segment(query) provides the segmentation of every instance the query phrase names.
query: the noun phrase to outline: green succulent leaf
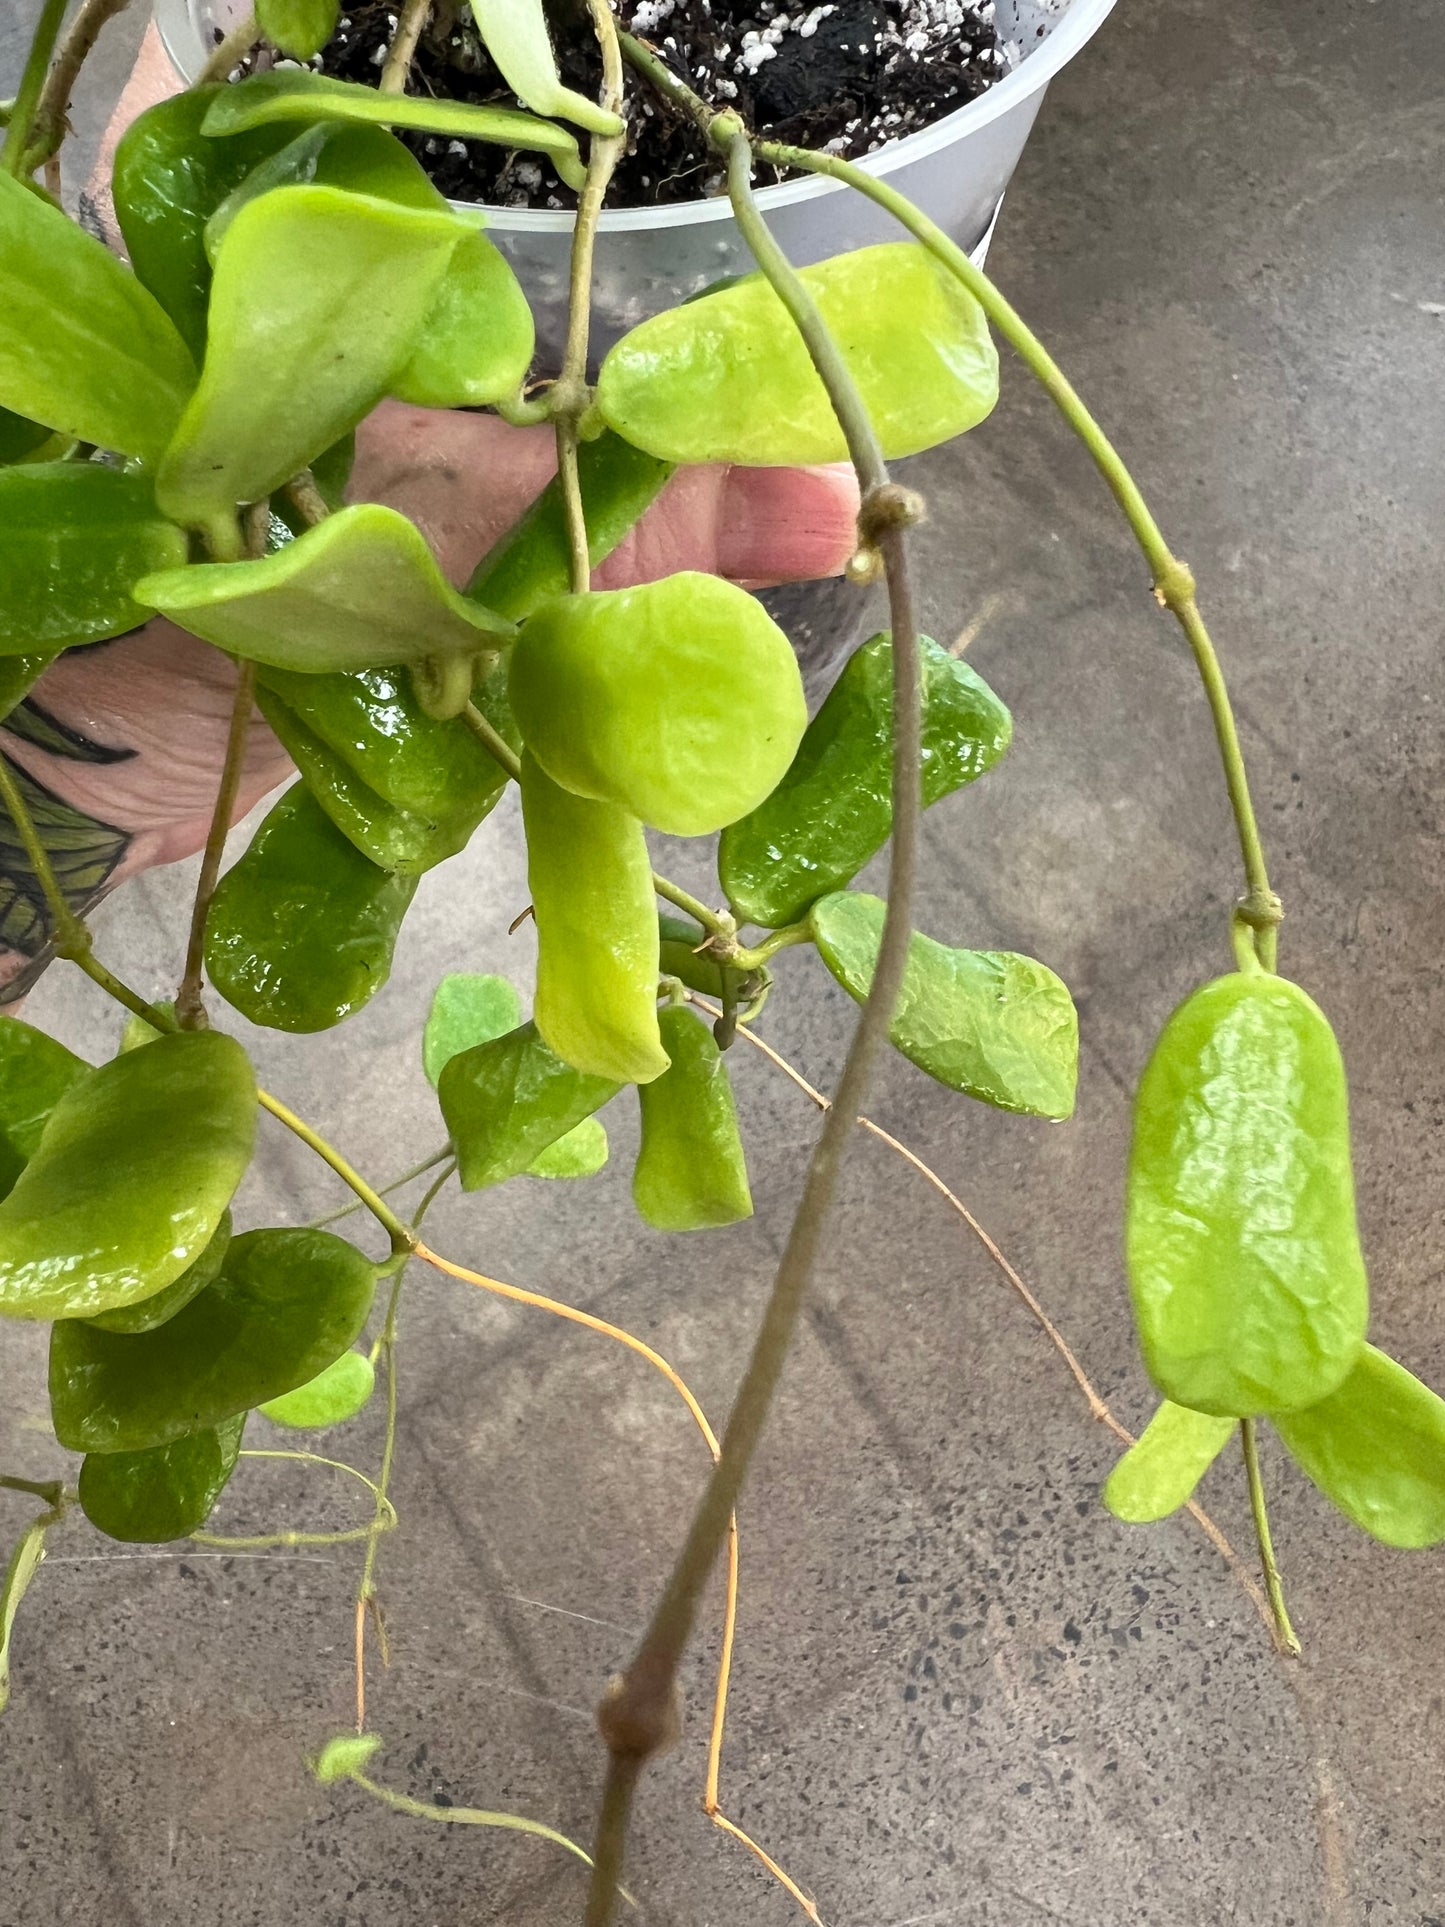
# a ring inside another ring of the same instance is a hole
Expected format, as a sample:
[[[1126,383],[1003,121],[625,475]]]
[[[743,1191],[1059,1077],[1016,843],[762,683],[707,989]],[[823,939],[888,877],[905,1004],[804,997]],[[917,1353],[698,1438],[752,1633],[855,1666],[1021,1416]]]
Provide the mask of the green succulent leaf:
[[[145,1018],[135,1013],[128,1015],[123,1028],[117,1053],[123,1053],[142,1047],[169,1033],[157,1029]],[[173,999],[155,1002],[152,1007],[174,1019],[175,1008]]]
[[[143,624],[150,613],[131,598],[135,580],[151,571],[184,565],[189,547],[183,531],[159,515],[146,479],[94,464],[57,462],[0,469],[0,522],[5,538],[0,547],[0,654],[15,655],[50,652],[116,635]]]
[[[312,673],[361,670],[434,656],[474,654],[512,636],[512,626],[451,589],[419,530],[399,512],[377,504],[359,504],[339,511],[270,555],[252,560],[198,565],[151,574],[136,584],[136,598],[230,653],[274,667]]]
[[[1359,1356],[1368,1317],[1368,1284],[1356,1233],[1344,1068],[1328,1020],[1300,987],[1270,973],[1225,976],[1197,990],[1170,1016],[1145,1070],[1137,1093],[1126,1203],[1126,1250],[1135,1317],[1146,1367],[1162,1395],[1204,1412],[1237,1417],[1311,1406],[1340,1386]]]
[[[234,553],[234,505],[263,499],[351,429],[375,406],[412,355],[464,227],[444,213],[419,210],[326,186],[283,187],[248,203],[232,220],[217,253],[202,374],[158,471],[157,500],[172,519],[205,529],[223,553]]]
[[[100,1329],[121,1333],[138,1333],[155,1329],[173,1317],[213,1282],[220,1273],[232,1236],[232,1219],[229,1209],[224,1212],[215,1232],[197,1259],[168,1286],[142,1301],[93,1315],[89,1321]]]
[[[596,102],[562,85],[541,0],[471,0],[472,10],[486,48],[512,91],[533,113],[562,117],[598,135],[613,136],[623,133],[626,123]]]
[[[197,379],[191,353],[162,308],[132,272],[65,214],[11,175],[0,173],[0,405],[72,437],[150,461],[161,456]]]
[[[587,1118],[538,1154],[526,1168],[526,1175],[547,1179],[579,1179],[592,1176],[604,1169],[609,1159],[610,1149],[605,1128],[597,1118]]]
[[[279,1398],[267,1401],[259,1407],[262,1415],[273,1422],[292,1429],[320,1429],[344,1422],[357,1415],[366,1406],[375,1388],[375,1370],[370,1358],[361,1352],[347,1351],[325,1368],[316,1378]]]
[[[288,1228],[252,1231],[233,1239],[217,1280],[167,1323],[148,1333],[122,1336],[97,1329],[90,1321],[59,1319],[52,1331],[49,1372],[51,1408],[57,1439],[70,1450],[107,1453],[147,1450],[234,1417],[307,1383],[355,1343],[365,1324],[374,1296],[376,1269],[355,1247],[323,1230]]]
[[[416,888],[416,878],[380,870],[338,831],[303,785],[296,785],[270,810],[241,859],[222,878],[210,907],[205,946],[206,971],[218,992],[253,1023],[294,1034],[329,1029],[363,1007],[388,980],[397,935]]]
[[[459,1177],[464,1190],[479,1190],[530,1170],[616,1094],[621,1082],[575,1070],[552,1051],[530,1021],[494,1039],[475,1044],[449,1057],[438,1075],[438,1094],[443,1116],[457,1153]]]
[[[484,141],[510,148],[546,152],[563,181],[579,191],[586,178],[575,137],[565,129],[522,112],[397,93],[381,94],[374,88],[299,70],[283,69],[256,75],[224,90],[205,115],[204,131],[211,136],[229,135],[271,123],[346,120],[406,128],[454,138]]]
[[[380,1735],[345,1733],[332,1737],[308,1763],[313,1776],[322,1784],[331,1784],[364,1772],[383,1743]]]
[[[159,1446],[135,1452],[88,1453],[83,1462],[77,1487],[81,1506],[90,1523],[114,1540],[133,1543],[165,1543],[188,1537],[204,1526],[235,1468],[247,1415],[243,1412],[215,1427],[206,1427]]]
[[[719,878],[738,919],[772,928],[800,920],[815,900],[849,882],[887,841],[892,825],[892,648],[884,633],[863,644],[850,659],[805,734],[792,764],[774,790],[751,813],[724,829],[719,848]],[[921,783],[923,804],[927,807],[987,772],[1006,751],[1013,727],[1009,712],[972,668],[922,636],[923,688]]]
[[[1417,1549],[1445,1542],[1445,1400],[1374,1346],[1366,1344],[1341,1386],[1317,1404],[1295,1412],[1269,1414],[1288,1450],[1320,1491],[1363,1530],[1386,1545]]]
[[[55,658],[55,653],[47,652],[43,654],[0,656],[0,723],[10,716]]]
[[[753,1208],[727,1065],[709,1027],[684,1006],[668,1006],[658,1016],[662,1042],[671,1062],[667,1071],[639,1089],[642,1131],[633,1180],[633,1198],[643,1220],[661,1231],[683,1231],[723,1226],[751,1217]]]
[[[45,1534],[54,1520],[53,1514],[34,1519],[23,1532],[13,1551],[0,1584],[0,1714],[8,1708],[11,1692],[11,1658],[13,1631],[19,1608],[45,1554]]]
[[[724,994],[724,968],[714,953],[701,949],[708,934],[692,920],[662,913],[659,917],[660,949],[659,962],[661,975],[675,977],[690,988],[719,1000]],[[729,972],[735,979],[739,973]]]
[[[1145,1524],[1166,1518],[1190,1499],[1198,1483],[1236,1429],[1237,1420],[1195,1412],[1166,1400],[1160,1405],[1145,1430],[1114,1467],[1103,1489],[1103,1503],[1120,1521]]]
[[[46,1033],[13,1017],[0,1015],[0,1199],[7,1198],[17,1179],[38,1148],[46,1122],[66,1092],[92,1068]]]
[[[289,140],[290,129],[270,126],[217,141],[204,138],[200,126],[211,104],[224,90],[218,85],[188,89],[148,108],[125,130],[116,148],[112,179],[114,204],[127,254],[137,275],[169,315],[199,365],[206,346],[207,310],[212,274],[204,243],[206,223],[213,212],[263,160]]]
[[[251,1158],[257,1110],[256,1082],[245,1053],[233,1039],[211,1031],[171,1035],[77,1077],[54,1106],[33,1154],[0,1207],[0,1315],[31,1319],[77,1319],[141,1301],[165,1289],[197,1259],[213,1236]]]
[[[1077,1017],[1067,987],[1044,964],[1015,953],[955,949],[914,933],[902,991],[889,1035],[902,1054],[938,1081],[1003,1110],[1062,1120],[1073,1112],[1077,1073]],[[870,988],[882,932],[885,905],[874,896],[842,891],[819,901],[810,914],[818,951],[839,983],[860,1003]]]
[[[602,363],[596,401],[609,427],[648,452],[671,461],[784,465],[841,461],[849,456],[846,440],[808,353],[780,298],[761,274],[753,274],[698,301],[667,310],[641,323],[612,348]],[[983,310],[924,249],[909,241],[859,249],[802,270],[801,277],[836,342],[889,459],[903,457],[948,441],[985,419],[998,397],[997,357]]]
[[[338,0],[256,0],[256,15],[262,33],[270,43],[295,60],[308,60],[323,49],[336,30],[339,14]]]

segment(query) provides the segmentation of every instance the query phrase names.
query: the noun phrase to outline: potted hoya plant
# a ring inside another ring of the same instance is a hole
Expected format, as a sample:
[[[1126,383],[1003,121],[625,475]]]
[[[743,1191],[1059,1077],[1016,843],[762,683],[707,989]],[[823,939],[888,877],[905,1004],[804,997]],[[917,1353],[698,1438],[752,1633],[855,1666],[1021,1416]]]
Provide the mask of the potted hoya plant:
[[[1103,1503],[1142,1524],[1190,1504],[1200,1476],[1236,1436],[1258,1543],[1264,1620],[1283,1653],[1298,1651],[1270,1538],[1256,1436],[1266,1422],[1329,1500],[1385,1544],[1421,1547],[1445,1539],[1445,1401],[1368,1341],[1368,1288],[1355,1229],[1345,1077],[1328,1019],[1278,967],[1279,900],[1272,889],[1223,678],[1195,590],[1115,449],[1044,347],[971,256],[1008,166],[953,235],[898,188],[891,159],[850,158],[847,134],[780,140],[749,116],[738,74],[683,46],[669,10],[545,15],[539,0],[474,0],[475,20],[413,0],[357,42],[369,74],[318,71],[359,21],[327,0],[272,0],[229,32],[187,88],[147,107],[118,140],[108,183],[123,257],[67,215],[53,193],[70,86],[114,0],[89,0],[63,37],[61,0],[45,0],[0,154],[0,671],[15,738],[31,684],[161,615],[195,640],[229,714],[189,930],[177,932],[174,1001],[143,998],[97,954],[84,909],[114,875],[16,759],[0,757],[0,799],[25,865],[7,936],[37,957],[47,944],[130,1019],[119,1052],[82,1058],[15,1015],[0,1017],[0,1317],[47,1325],[54,1477],[0,1473],[0,1489],[40,1508],[15,1531],[0,1593],[0,1703],[46,1545],[78,1515],[120,1542],[228,1541],[207,1523],[228,1483],[245,1475],[250,1414],[302,1431],[342,1425],[377,1394],[387,1409],[382,1459],[363,1472],[363,1523],[322,1539],[357,1544],[355,1731],[317,1735],[312,1768],[420,1817],[519,1828],[587,1861],[590,1927],[618,1917],[630,1814],[648,1763],[679,1730],[678,1670],[719,1563],[728,1603],[703,1809],[816,1921],[819,1904],[720,1808],[717,1769],[735,1621],[739,1498],[768,1420],[874,1059],[888,1042],[941,1087],[1005,1113],[1066,1120],[1074,1107],[1078,1028],[1068,988],[1041,960],[952,944],[912,888],[920,811],[987,772],[1007,750],[1012,719],[978,674],[917,630],[907,551],[925,505],[889,466],[970,431],[994,405],[1001,339],[1083,442],[1125,517],[1202,678],[1238,837],[1242,887],[1225,931],[1234,966],[1191,994],[1166,1024],[1138,1092],[1124,1234],[1139,1344],[1160,1408],[1110,1476]],[[386,1785],[364,1705],[395,1442],[397,1313],[412,1266],[526,1303],[639,1354],[685,1403],[714,1467],[631,1664],[601,1690],[598,1823],[584,1846],[536,1815],[428,1808]],[[431,1247],[423,1220],[442,1185],[478,1192],[528,1174],[603,1182],[608,1106],[635,1102],[642,1122],[631,1193],[641,1219],[699,1251],[753,1208],[728,1054],[766,1040],[766,1009],[809,947],[861,1008],[844,1069],[824,1113],[776,1280],[726,1424],[714,1425],[672,1365],[638,1335]],[[254,1073],[228,1013],[291,1036],[335,1029],[380,990],[418,878],[468,846],[509,784],[519,787],[539,962],[528,1002],[498,977],[445,977],[419,1041],[447,1142],[396,1181],[359,1169]],[[680,469],[847,463],[857,478],[850,584],[885,588],[888,625],[837,664],[810,720],[796,651],[755,595],[700,569],[604,588],[595,577]],[[383,501],[347,498],[355,435],[394,403],[425,411],[488,411],[554,438],[557,470],[458,585],[420,523]],[[606,217],[616,170],[653,181],[649,127],[729,208],[714,271],[662,254],[630,289],[626,238],[669,228]],[[565,328],[549,337],[521,279],[445,171],[465,160],[544,198],[569,238]],[[367,1230],[279,1224],[238,1199],[263,1113],[331,1168]],[[225,872],[225,833],[257,784],[246,763],[258,709],[298,773]],[[427,34],[492,74],[474,99],[408,87]],[[649,833],[716,840],[716,887],[698,895],[657,870]],[[728,57],[756,76],[828,8],[768,20]],[[778,242],[768,207],[815,224],[800,268]],[[886,845],[886,899],[852,887]],[[593,353],[591,300],[598,277],[610,315]],[[1104,10],[1078,3],[1074,42]]]

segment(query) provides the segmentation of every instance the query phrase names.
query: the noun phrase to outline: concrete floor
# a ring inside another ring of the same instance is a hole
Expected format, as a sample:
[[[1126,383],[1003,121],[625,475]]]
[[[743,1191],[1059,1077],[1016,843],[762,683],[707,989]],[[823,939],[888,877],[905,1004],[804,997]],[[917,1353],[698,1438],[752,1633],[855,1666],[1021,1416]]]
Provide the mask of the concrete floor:
[[[1294,1691],[1227,1566],[1189,1521],[1126,1530],[1095,1503],[1114,1450],[1046,1340],[957,1218],[880,1146],[859,1138],[829,1256],[743,1518],[744,1598],[723,1799],[843,1927],[1313,1927],[1326,1920],[1438,1927],[1445,1916],[1439,1657],[1445,1556],[1388,1552],[1360,1538],[1270,1446],[1276,1537],[1307,1654]],[[1444,13],[1436,0],[1130,0],[1052,92],[1008,203],[991,265],[1137,463],[1164,525],[1196,569],[1227,661],[1287,920],[1281,961],[1332,1013],[1352,1076],[1360,1201],[1381,1342],[1442,1386],[1442,817],[1440,537],[1445,521]],[[871,1108],[953,1182],[1037,1290],[1120,1417],[1136,1425],[1150,1402],[1130,1337],[1117,1236],[1130,1087],[1172,1002],[1228,962],[1226,914],[1239,880],[1206,715],[1192,672],[1101,486],[1015,368],[995,418],[925,467],[934,516],[920,543],[926,619],[940,637],[988,615],[970,656],[1015,709],[1016,747],[997,774],[929,815],[919,922],[938,937],[1032,949],[1064,973],[1083,1013],[1082,1101],[1067,1127],[998,1118],[889,1061]],[[349,1717],[350,1550],[238,1557],[118,1550],[78,1525],[59,1538],[24,1610],[2,1750],[0,1919],[43,1927],[381,1927],[539,1926],[579,1917],[580,1872],[540,1842],[406,1820],[307,1782],[300,1756]],[[588,1709],[650,1607],[705,1467],[693,1431],[659,1381],[603,1341],[418,1274],[406,1302],[396,1534],[381,1563],[394,1666],[371,1685],[382,1778],[418,1797],[516,1809],[585,1835],[599,1776]],[[797,1191],[814,1115],[774,1070],[741,1048],[736,1067],[759,1209],[750,1225],[684,1244],[639,1229],[627,1195],[631,1119],[619,1105],[612,1170],[593,1184],[448,1199],[432,1220],[438,1247],[631,1325],[679,1365],[715,1418],[725,1410]],[[430,988],[448,968],[529,968],[505,924],[525,899],[516,817],[503,810],[466,859],[427,879],[404,933],[392,986],[342,1034],[291,1043],[253,1039],[262,1071],[373,1175],[396,1169],[439,1139],[415,1037]],[[712,1630],[690,1667],[687,1741],[647,1783],[630,1875],[650,1923],[726,1927],[796,1920],[788,1899],[698,1814]],[[136,885],[98,916],[102,952],[148,989],[171,983],[189,868]],[[788,956],[765,1032],[825,1088],[835,1078],[852,1010],[812,959]],[[300,1468],[246,1467],[220,1519],[229,1532],[344,1523],[350,1497]],[[40,1335],[7,1331],[0,1464],[48,1475]],[[334,1199],[286,1139],[267,1135],[253,1208],[297,1220]],[[56,968],[32,1001],[34,1020],[95,1044],[114,1024],[79,982]],[[1237,1465],[1220,1465],[1202,1495],[1238,1544],[1247,1542]],[[332,1446],[369,1464],[379,1433],[370,1414]],[[1318,1821],[1350,1864],[1332,1904]]]

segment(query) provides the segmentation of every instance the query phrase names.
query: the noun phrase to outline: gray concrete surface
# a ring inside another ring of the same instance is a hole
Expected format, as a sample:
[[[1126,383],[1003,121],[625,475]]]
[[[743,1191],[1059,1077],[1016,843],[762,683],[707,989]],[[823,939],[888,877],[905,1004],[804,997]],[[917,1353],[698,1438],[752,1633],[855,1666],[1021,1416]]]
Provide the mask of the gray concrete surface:
[[[893,1157],[860,1139],[820,1283],[743,1519],[743,1609],[723,1796],[841,1927],[1313,1927],[1330,1917],[1318,1819],[1332,1804],[1353,1871],[1337,1920],[1436,1927],[1445,1915],[1440,1732],[1442,1558],[1367,1544],[1270,1448],[1277,1540],[1307,1652],[1298,1698],[1222,1560],[1188,1521],[1128,1531],[1095,1504],[1113,1449],[1043,1337],[956,1218]],[[1381,1342],[1443,1385],[1442,1266],[1441,532],[1445,525],[1444,19],[1437,0],[1130,0],[1053,92],[1008,203],[992,265],[1119,437],[1201,580],[1229,668],[1287,919],[1282,959],[1333,1014],[1352,1075],[1361,1209]],[[928,818],[920,923],[939,937],[1035,950],[1076,988],[1085,1045],[1079,1115],[1063,1128],[992,1116],[890,1061],[872,1108],[953,1182],[1037,1289],[1120,1416],[1137,1423],[1150,1401],[1131,1343],[1117,1239],[1129,1089],[1172,1001],[1222,966],[1237,868],[1200,691],[1107,498],[1044,404],[1015,369],[992,422],[925,466],[934,518],[920,540],[924,611],[939,636],[987,615],[971,657],[1015,708],[1017,743],[1003,769]],[[576,1920],[580,1873],[538,1842],[408,1821],[306,1782],[300,1755],[349,1716],[350,1552],[240,1557],[121,1551],[78,1525],[55,1544],[17,1633],[15,1700],[0,1730],[0,1919],[43,1927],[364,1927]],[[695,1435],[664,1386],[605,1342],[420,1273],[407,1288],[396,1534],[381,1565],[394,1665],[371,1684],[386,1781],[418,1796],[517,1809],[585,1834],[599,1775],[588,1709],[650,1606],[704,1469]],[[585,1188],[523,1184],[437,1209],[434,1242],[506,1278],[571,1296],[653,1340],[723,1413],[788,1219],[815,1118],[774,1070],[737,1052],[759,1213],[736,1232],[672,1243],[637,1227],[627,1197],[630,1119],[619,1106],[612,1170]],[[504,934],[524,895],[516,818],[505,809],[467,857],[424,883],[388,991],[345,1032],[290,1044],[253,1039],[264,1072],[373,1174],[399,1168],[439,1135],[414,1040],[430,986],[450,967],[528,969],[527,939]],[[797,1918],[786,1897],[698,1814],[713,1615],[688,1679],[688,1738],[647,1784],[631,1869],[649,1922],[748,1927]],[[187,870],[134,887],[98,917],[103,951],[147,989],[172,982]],[[787,957],[765,1030],[823,1086],[834,1079],[852,1011],[812,960]],[[350,1497],[300,1469],[249,1466],[222,1507],[225,1530],[340,1523]],[[39,1334],[4,1332],[3,1463],[49,1473]],[[335,1195],[285,1139],[267,1135],[251,1209],[296,1220]],[[83,986],[56,969],[33,1000],[34,1019],[94,1044],[114,1023]],[[1211,1473],[1203,1496],[1241,1546],[1247,1533],[1235,1464]],[[364,1463],[378,1446],[374,1413],[332,1442]]]

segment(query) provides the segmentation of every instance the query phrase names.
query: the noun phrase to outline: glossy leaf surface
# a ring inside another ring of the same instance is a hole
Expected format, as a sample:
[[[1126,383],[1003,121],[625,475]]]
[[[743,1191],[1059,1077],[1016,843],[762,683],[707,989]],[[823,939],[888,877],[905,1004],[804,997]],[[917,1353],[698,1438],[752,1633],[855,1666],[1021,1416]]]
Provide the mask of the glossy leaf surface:
[[[622,808],[577,797],[555,784],[527,752],[522,758],[521,793],[538,953],[534,1017],[540,1035],[566,1063],[600,1078],[643,1084],[666,1069],[667,1059],[659,1039],[656,1010],[659,937],[650,863],[642,825]]]
[[[1296,1412],[1269,1415],[1289,1451],[1320,1490],[1364,1531],[1389,1546],[1417,1548],[1445,1542],[1445,1401],[1394,1360],[1367,1343],[1341,1385],[1320,1403]]]
[[[1103,1489],[1103,1503],[1117,1518],[1130,1523],[1146,1523],[1164,1519],[1190,1499],[1200,1479],[1237,1428],[1235,1419],[1204,1414],[1166,1401],[1157,1410],[1145,1430],[1114,1467]]]
[[[46,1121],[67,1091],[91,1069],[89,1065],[45,1033],[16,1018],[0,1015],[0,1200],[9,1195],[17,1178],[38,1148]]]
[[[0,1314],[32,1319],[77,1318],[131,1304],[163,1290],[195,1261],[212,1238],[250,1160],[256,1123],[256,1084],[246,1054],[234,1040],[213,1031],[170,1035],[140,1051],[121,1056],[75,1080],[52,1110],[37,1148],[0,1208]]]
[[[375,1370],[368,1355],[350,1349],[339,1356],[314,1379],[279,1398],[267,1401],[258,1408],[262,1415],[273,1422],[293,1429],[318,1429],[341,1423],[357,1415],[367,1405],[375,1386]]]
[[[602,365],[596,399],[610,427],[656,456],[679,462],[733,462],[764,465],[842,461],[848,446],[806,349],[779,296],[759,273],[643,322],[612,348]],[[921,246],[903,241],[857,250],[802,270],[801,276],[842,353],[889,459],[910,455],[951,439],[985,419],[998,397],[997,355],[981,307]]]
[[[0,174],[0,405],[80,440],[152,461],[161,455],[196,382],[196,369],[189,350],[160,305],[135,276],[96,239],[8,173]]]
[[[238,1458],[245,1421],[244,1412],[213,1428],[204,1428],[142,1452],[88,1453],[82,1464],[78,1485],[80,1505],[91,1523],[114,1540],[135,1543],[164,1543],[188,1537],[204,1525],[232,1474]]]
[[[1264,972],[1223,976],[1193,993],[1169,1018],[1146,1068],[1137,1094],[1126,1206],[1126,1248],[1136,1323],[1149,1376],[1165,1396],[1203,1411],[1238,1416],[1315,1404],[1341,1384],[1357,1359],[1367,1323],[1368,1287],[1355,1226],[1345,1077],[1338,1047],[1325,1016],[1297,985]]]
[[[418,528],[398,512],[377,504],[359,504],[339,511],[270,555],[253,560],[196,565],[146,576],[137,586],[136,596],[190,631],[234,654],[273,667],[316,673],[374,668],[433,655],[472,654],[510,636],[511,626],[450,588]]]
[[[47,652],[43,654],[0,656],[0,722],[4,721],[23,699],[54,659],[54,653]]]
[[[220,1277],[185,1309],[155,1331],[137,1335],[108,1334],[86,1321],[62,1319],[53,1327],[50,1357],[50,1398],[56,1436],[68,1449],[101,1452],[141,1451],[222,1422],[309,1382],[353,1344],[365,1324],[375,1289],[375,1267],[353,1246],[325,1231],[287,1228],[250,1231],[232,1241]]]
[[[534,113],[561,117],[600,135],[618,135],[624,130],[624,122],[591,99],[562,85],[541,0],[471,0],[471,7],[485,46],[513,93]]]
[[[1067,987],[1044,964],[1015,953],[955,949],[914,933],[902,992],[889,1034],[896,1048],[941,1083],[1003,1110],[1059,1119],[1072,1113],[1077,1075],[1077,1017]],[[810,913],[815,941],[833,976],[861,1003],[871,983],[883,926],[884,904],[863,893],[843,892],[822,899]]]
[[[639,1090],[642,1125],[640,1146],[633,1179],[633,1197],[641,1217],[658,1230],[683,1231],[723,1226],[751,1217],[753,1208],[728,1071],[710,1028],[684,1006],[668,1006],[658,1015],[662,1041],[670,1059],[669,1069]]]
[[[152,1330],[165,1323],[215,1280],[221,1270],[232,1235],[232,1215],[227,1209],[210,1240],[196,1260],[170,1284],[144,1300],[94,1315],[90,1321],[100,1329],[122,1333],[136,1333]]]
[[[288,1032],[305,1033],[331,1028],[364,1006],[388,979],[397,934],[416,887],[416,879],[380,870],[340,833],[302,785],[296,785],[271,809],[242,858],[222,878],[210,908],[205,951],[206,971],[219,993],[253,1023]]]
[[[498,540],[476,569],[465,593],[510,620],[522,621],[550,599],[567,594],[570,588],[570,553],[561,488],[555,477],[510,531]],[[579,478],[592,567],[597,567],[618,546],[659,493],[673,472],[673,465],[646,454],[607,430],[594,441],[581,443],[578,453]]]
[[[787,771],[806,726],[806,706],[796,658],[788,639],[753,596],[717,578],[685,571],[636,588],[559,598],[528,619],[512,655],[509,688],[512,707],[530,751],[554,782],[576,795],[618,805],[643,821],[675,835],[700,835],[718,829],[756,806]]]
[[[115,153],[112,186],[116,215],[133,269],[173,321],[199,365],[204,352],[211,268],[203,242],[208,217],[258,164],[288,140],[288,129],[268,127],[220,140],[206,139],[199,130],[210,104],[224,89],[210,85],[181,92],[146,109],[122,134]]]
[[[50,652],[116,635],[146,622],[150,612],[133,601],[131,590],[139,577],[153,570],[184,566],[189,546],[183,531],[159,515],[146,479],[91,463],[37,463],[0,471],[0,651],[7,655]]]
[[[226,135],[272,123],[345,120],[413,129],[453,138],[487,141],[507,147],[548,153],[561,179],[578,190],[586,177],[575,138],[566,129],[517,111],[404,94],[381,94],[374,88],[299,70],[274,70],[225,89],[206,114],[205,131],[211,135]]]
[[[812,901],[850,881],[887,840],[892,824],[892,649],[887,634],[868,640],[851,657],[804,736],[793,763],[775,789],[756,809],[724,831],[719,848],[719,878],[739,920],[772,928],[801,919]],[[974,671],[926,637],[919,638],[924,675],[921,775],[922,800],[926,807],[987,772],[1007,749],[1013,725],[1008,710]]]
[[[531,1169],[535,1161],[608,1102],[621,1087],[618,1081],[578,1071],[558,1057],[540,1037],[535,1024],[528,1023],[492,1040],[478,1044],[449,1058],[438,1076],[439,1103],[457,1153],[459,1178],[464,1190],[479,1190]]]
[[[157,502],[175,520],[209,529],[229,520],[235,505],[267,496],[358,423],[375,406],[412,353],[463,229],[450,217],[314,184],[280,189],[247,204],[230,224],[216,258],[202,375],[158,473]]]
[[[293,59],[305,61],[320,52],[335,32],[339,15],[338,0],[256,0],[256,14],[262,33],[271,44]]]

